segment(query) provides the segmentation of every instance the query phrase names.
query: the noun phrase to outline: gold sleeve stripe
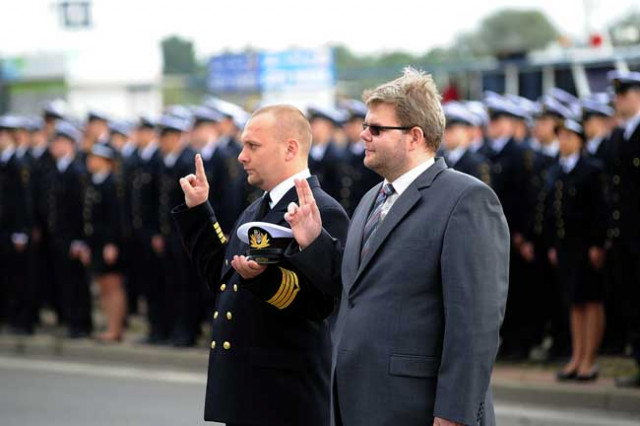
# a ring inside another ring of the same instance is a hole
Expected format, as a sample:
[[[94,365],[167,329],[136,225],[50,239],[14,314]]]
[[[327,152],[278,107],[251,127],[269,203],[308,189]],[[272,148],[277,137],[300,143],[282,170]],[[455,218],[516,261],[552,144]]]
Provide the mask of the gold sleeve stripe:
[[[278,290],[274,296],[266,302],[273,305],[275,305],[275,303],[282,295],[286,290],[287,286],[288,276],[282,268],[280,268],[280,269],[282,273],[282,279],[281,284]]]
[[[213,224],[213,228],[217,234],[218,237],[222,244],[226,243],[227,241],[227,240],[222,231],[218,223],[217,222]]]
[[[280,309],[283,309],[283,305],[289,298],[294,288],[292,273],[286,270],[283,270],[283,277],[286,272],[287,278],[286,283],[287,287],[285,292],[282,295],[282,297],[274,302],[274,306]]]
[[[284,302],[280,304],[280,309],[284,309],[290,306],[291,304],[295,299],[300,289],[297,273],[296,275],[295,273],[290,271],[291,274],[293,278],[293,291],[289,296]]]

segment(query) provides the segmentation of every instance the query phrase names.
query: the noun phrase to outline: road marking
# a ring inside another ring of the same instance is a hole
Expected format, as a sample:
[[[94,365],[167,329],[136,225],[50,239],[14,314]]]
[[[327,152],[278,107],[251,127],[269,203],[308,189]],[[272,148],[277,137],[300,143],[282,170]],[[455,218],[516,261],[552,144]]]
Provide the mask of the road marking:
[[[120,379],[148,380],[168,383],[185,384],[206,384],[206,374],[201,374],[177,371],[152,369],[118,366],[109,366],[72,362],[29,359],[22,359],[0,356],[0,369],[12,369],[69,374],[77,374]]]

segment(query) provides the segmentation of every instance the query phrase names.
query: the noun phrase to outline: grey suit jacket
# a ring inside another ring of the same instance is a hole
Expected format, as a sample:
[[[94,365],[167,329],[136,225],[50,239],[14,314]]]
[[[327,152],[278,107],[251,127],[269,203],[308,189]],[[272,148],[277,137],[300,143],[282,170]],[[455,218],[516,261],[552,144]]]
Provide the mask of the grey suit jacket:
[[[372,247],[365,258],[360,259],[363,228],[381,185],[374,187],[364,196],[354,214],[344,249],[324,230],[319,238],[302,252],[290,251],[287,255],[311,276],[328,288],[342,286],[342,297],[334,334],[335,347],[333,357],[334,411],[338,406],[343,425],[382,425],[425,426],[431,424],[435,416],[470,425],[495,423],[490,390],[490,378],[499,342],[499,331],[504,315],[508,288],[509,232],[502,208],[494,192],[477,179],[449,169],[441,158],[418,177],[396,201],[373,237]]]

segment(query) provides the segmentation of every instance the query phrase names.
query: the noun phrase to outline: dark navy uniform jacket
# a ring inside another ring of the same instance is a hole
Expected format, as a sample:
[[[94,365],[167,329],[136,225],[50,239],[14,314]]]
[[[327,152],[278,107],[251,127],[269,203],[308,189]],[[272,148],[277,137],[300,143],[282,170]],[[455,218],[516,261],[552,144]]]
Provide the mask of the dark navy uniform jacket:
[[[215,294],[215,312],[213,318],[205,408],[205,420],[246,425],[280,425],[325,426],[329,424],[330,394],[331,340],[327,317],[335,310],[335,289],[321,289],[312,283],[313,278],[300,273],[294,264],[285,259],[279,265],[270,265],[264,273],[252,280],[243,280],[231,266],[232,256],[245,254],[249,247],[236,236],[236,230],[239,225],[255,220],[262,199],[258,199],[243,212],[227,242],[209,202],[189,209],[184,204],[172,210],[187,250],[197,269]],[[345,240],[349,221],[344,209],[320,188],[317,178],[312,176],[308,180],[322,217],[325,229],[343,244]],[[296,191],[293,187],[260,221],[288,226],[283,217],[289,203],[298,201]]]

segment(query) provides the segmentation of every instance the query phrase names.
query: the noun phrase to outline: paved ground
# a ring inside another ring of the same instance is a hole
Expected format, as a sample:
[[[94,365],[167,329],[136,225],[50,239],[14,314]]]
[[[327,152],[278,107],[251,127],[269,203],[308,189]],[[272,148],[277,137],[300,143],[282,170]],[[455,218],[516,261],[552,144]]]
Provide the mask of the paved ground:
[[[152,346],[141,344],[145,329],[144,320],[135,316],[130,319],[128,332],[123,343],[118,345],[100,344],[90,339],[72,340],[64,338],[64,330],[55,327],[45,314],[43,325],[34,336],[22,337],[0,331],[0,426],[25,425],[141,425],[205,425],[201,419],[209,341],[204,336],[197,347],[188,349]],[[640,390],[620,390],[613,385],[613,377],[633,371],[633,362],[622,357],[603,357],[600,361],[602,376],[598,382],[584,385],[556,383],[554,373],[561,365],[534,363],[497,363],[492,380],[499,424],[509,426],[640,425]],[[98,316],[95,323],[102,323]],[[203,336],[209,334],[205,328]]]
[[[162,369],[129,365],[101,365],[95,363],[19,357],[0,355],[0,410],[3,426],[72,426],[101,425],[144,426],[169,425],[175,426],[204,425],[202,420],[205,374],[181,370]],[[594,426],[600,425],[629,426],[640,424],[640,415],[613,413],[607,410],[570,410],[531,405],[510,403],[498,399],[496,406],[498,425],[505,426]]]

